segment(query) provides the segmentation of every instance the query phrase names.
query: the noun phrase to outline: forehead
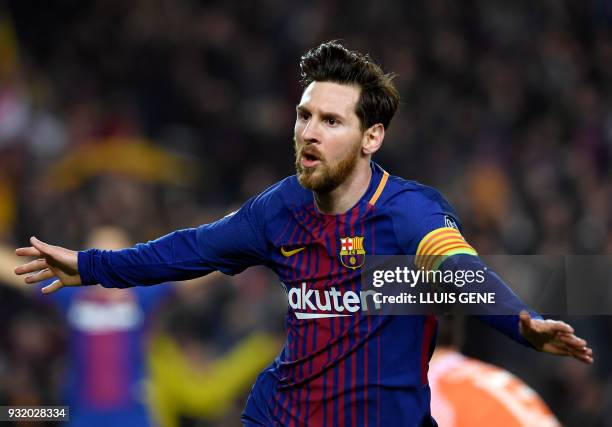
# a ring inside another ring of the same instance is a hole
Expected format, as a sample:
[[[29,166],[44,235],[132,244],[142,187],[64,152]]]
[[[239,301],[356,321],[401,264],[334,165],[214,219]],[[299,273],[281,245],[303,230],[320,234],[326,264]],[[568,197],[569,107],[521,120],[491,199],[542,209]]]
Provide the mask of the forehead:
[[[303,92],[299,107],[304,107],[311,111],[321,111],[327,113],[335,113],[347,117],[351,115],[355,115],[355,107],[359,98],[360,92],[358,87],[350,85],[346,85],[330,82],[312,82]]]

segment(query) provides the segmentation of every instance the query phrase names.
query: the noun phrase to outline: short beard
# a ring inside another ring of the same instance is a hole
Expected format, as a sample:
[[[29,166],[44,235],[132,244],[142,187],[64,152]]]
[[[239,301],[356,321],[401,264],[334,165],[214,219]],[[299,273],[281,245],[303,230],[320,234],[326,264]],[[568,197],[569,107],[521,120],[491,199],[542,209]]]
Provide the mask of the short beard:
[[[305,168],[301,165],[301,161],[300,151],[296,143],[294,146],[295,150],[295,162],[296,174],[299,182],[302,187],[320,194],[327,194],[334,190],[347,179],[354,170],[359,158],[360,148],[360,144],[356,144],[354,148],[334,166],[327,166],[322,160],[317,168]]]

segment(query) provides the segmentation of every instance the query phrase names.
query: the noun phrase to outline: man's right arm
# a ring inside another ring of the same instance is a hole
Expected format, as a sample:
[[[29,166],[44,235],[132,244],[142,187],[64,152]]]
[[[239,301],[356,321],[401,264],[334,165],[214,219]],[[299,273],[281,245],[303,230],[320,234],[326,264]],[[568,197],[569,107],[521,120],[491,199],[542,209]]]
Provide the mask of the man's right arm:
[[[122,288],[143,285],[149,285],[173,281],[186,280],[205,275],[215,270],[211,263],[206,263],[201,254],[198,247],[197,228],[191,228],[176,231],[153,241],[143,244],[138,244],[131,248],[113,251],[90,249],[78,253],[78,270],[81,277],[82,285],[91,285],[99,283],[106,287],[113,287]]]
[[[264,263],[268,252],[262,216],[265,211],[265,199],[260,196],[248,201],[240,210],[213,223],[194,228],[176,231],[153,241],[117,251],[109,251],[94,249],[78,252],[47,244],[36,239],[31,239],[32,247],[16,249],[19,256],[35,256],[40,258],[15,268],[15,274],[30,274],[25,278],[26,283],[34,283],[54,277],[58,277],[57,281],[43,289],[44,293],[52,292],[64,286],[101,284],[106,287],[116,287],[121,288],[190,279],[218,270],[227,274],[235,274],[250,266]]]

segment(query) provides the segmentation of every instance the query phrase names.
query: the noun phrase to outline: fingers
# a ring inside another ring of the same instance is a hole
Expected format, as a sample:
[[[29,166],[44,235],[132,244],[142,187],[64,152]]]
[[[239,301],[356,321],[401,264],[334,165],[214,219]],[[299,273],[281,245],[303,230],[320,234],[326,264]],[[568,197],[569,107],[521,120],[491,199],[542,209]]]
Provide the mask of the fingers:
[[[553,345],[545,351],[549,352],[548,353],[556,355],[565,356],[572,356],[572,353],[564,346]]]
[[[553,335],[557,333],[561,333],[574,334],[574,329],[570,325],[562,321],[547,319],[548,320],[532,319],[528,313],[524,311],[520,313],[520,326],[524,331],[533,330],[539,333],[547,333]]]
[[[50,245],[47,244],[37,239],[36,237],[32,236],[30,239],[31,247],[24,247],[15,249],[15,254],[19,256],[29,256],[40,257],[49,252]]]
[[[593,350],[590,348],[586,348],[586,347],[581,351],[577,352],[576,354],[580,355],[580,356],[585,358],[590,359],[590,363],[594,362],[593,361]]]
[[[30,239],[30,243],[31,243],[33,247],[42,253],[48,253],[49,251],[50,245],[37,239],[36,237],[32,236]]]
[[[589,364],[593,363],[593,350],[585,345],[588,343],[583,339],[579,338],[572,334],[557,334],[555,343],[553,347],[560,352],[554,354],[558,354],[567,355],[585,363]]]
[[[577,337],[574,334],[558,333],[556,338],[564,343],[569,347],[575,349],[581,349],[586,347],[587,343],[585,340]]]
[[[571,356],[578,360],[588,364],[592,364],[593,362],[592,350],[590,349],[586,349],[585,351],[577,352],[572,352]]]
[[[559,332],[572,334],[574,333],[574,329],[568,324],[562,321],[552,320],[546,320],[546,323],[552,332]]]
[[[33,246],[27,247],[17,248],[14,253],[18,256],[41,257],[45,256],[45,251],[41,250],[42,246],[39,244],[43,242],[38,241],[34,236],[30,240]],[[44,258],[39,258],[39,259],[32,261],[17,267],[14,270],[15,274],[19,275],[36,272],[44,269],[49,267]]]
[[[551,343],[550,346],[547,346],[547,352],[557,355],[568,356],[575,357],[578,353],[569,348],[568,346],[561,342],[554,342],[556,343]]]
[[[25,282],[29,284],[35,283],[50,279],[50,278],[55,277],[55,274],[49,269],[45,269],[40,271],[25,278]]]
[[[21,247],[23,248],[18,248],[15,250],[15,254],[19,256],[24,256],[39,257],[43,255],[40,251],[33,247]]]
[[[49,267],[45,259],[36,259],[38,260],[31,261],[15,268],[15,274],[19,275],[36,272],[45,269]]]
[[[565,344],[568,349],[572,354],[575,358],[586,363],[593,363],[593,352],[592,348],[588,347],[586,340],[579,338],[572,334],[559,334],[558,339]]]
[[[54,292],[62,288],[63,284],[58,280],[56,280],[49,285],[48,285],[42,288],[42,293],[47,294]]]

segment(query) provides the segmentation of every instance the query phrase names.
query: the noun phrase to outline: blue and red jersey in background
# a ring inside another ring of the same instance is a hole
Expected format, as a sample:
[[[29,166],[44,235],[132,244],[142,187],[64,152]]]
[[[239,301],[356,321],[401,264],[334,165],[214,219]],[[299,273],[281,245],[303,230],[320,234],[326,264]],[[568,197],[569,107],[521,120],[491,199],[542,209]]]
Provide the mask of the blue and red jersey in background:
[[[66,288],[45,297],[44,301],[52,301],[65,317],[68,333],[66,370],[63,391],[65,404],[70,405],[70,426],[106,426],[111,425],[141,427],[152,425],[146,409],[145,395],[146,361],[146,333],[153,314],[173,288],[169,286],[134,288],[127,290],[109,290],[97,287]]]

